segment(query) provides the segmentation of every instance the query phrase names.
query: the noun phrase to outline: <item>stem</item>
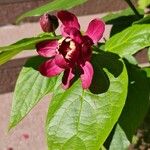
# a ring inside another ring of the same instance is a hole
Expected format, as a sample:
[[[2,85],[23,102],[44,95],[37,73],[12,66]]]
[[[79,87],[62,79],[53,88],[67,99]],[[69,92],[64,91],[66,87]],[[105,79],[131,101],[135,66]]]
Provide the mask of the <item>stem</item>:
[[[125,0],[130,7],[138,18],[142,18],[141,17],[139,13],[131,1],[132,0]]]

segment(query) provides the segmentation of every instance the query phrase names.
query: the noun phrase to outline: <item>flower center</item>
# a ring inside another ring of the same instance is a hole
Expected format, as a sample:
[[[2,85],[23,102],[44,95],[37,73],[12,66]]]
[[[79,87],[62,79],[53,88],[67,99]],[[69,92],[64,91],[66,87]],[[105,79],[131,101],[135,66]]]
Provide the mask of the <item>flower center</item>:
[[[58,51],[64,56],[64,58],[70,61],[74,61],[76,57],[77,53],[76,48],[76,44],[72,39],[68,38],[63,38],[59,40],[59,43],[60,47]]]

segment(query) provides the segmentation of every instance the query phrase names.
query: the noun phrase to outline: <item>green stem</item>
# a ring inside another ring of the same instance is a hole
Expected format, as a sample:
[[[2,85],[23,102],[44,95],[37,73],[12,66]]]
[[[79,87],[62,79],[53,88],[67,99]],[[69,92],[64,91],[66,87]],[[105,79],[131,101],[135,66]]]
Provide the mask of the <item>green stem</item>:
[[[125,0],[130,7],[138,18],[142,18],[141,17],[139,13],[131,1],[132,0]]]

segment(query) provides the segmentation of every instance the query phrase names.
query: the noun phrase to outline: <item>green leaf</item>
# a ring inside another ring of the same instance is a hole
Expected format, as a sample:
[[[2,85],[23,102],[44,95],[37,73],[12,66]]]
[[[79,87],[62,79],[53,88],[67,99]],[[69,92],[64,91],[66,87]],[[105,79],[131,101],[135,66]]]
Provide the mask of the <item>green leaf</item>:
[[[125,132],[123,130],[119,124],[116,125],[118,126],[116,126],[112,141],[111,142],[109,149],[110,150],[128,150],[128,148],[130,143],[126,136]]]
[[[110,36],[111,36],[122,31],[123,30],[132,25],[132,23],[140,19],[136,16],[131,8],[127,8],[127,9],[117,12],[113,13],[111,13],[103,17],[103,21],[104,20],[106,24],[111,24],[113,25],[111,29]],[[139,9],[140,10],[138,10],[141,15],[141,19],[142,18],[144,11]]]
[[[124,105],[127,93],[127,81],[128,83],[127,75],[125,67],[122,66],[122,71],[116,77],[107,71],[106,70],[110,83],[109,88],[107,92],[100,94],[94,94],[87,90],[83,90],[79,81],[79,80],[74,83],[69,89],[65,91],[59,88],[55,91],[49,108],[46,125],[46,130],[49,150],[53,150],[57,149],[68,150],[72,149],[73,150],[99,150],[103,144],[112,129],[118,118]],[[112,69],[115,68],[116,63],[106,62],[107,58],[105,54],[103,57],[103,61],[106,64],[99,65],[98,68],[106,68],[108,71],[113,66]],[[95,63],[99,57],[95,57]],[[110,68],[107,69],[107,63]]]
[[[26,17],[37,16],[39,16],[45,13],[50,12],[57,10],[61,10],[65,9],[66,10],[79,5],[87,1],[88,0],[73,0],[75,1],[69,0],[55,0],[47,4],[32,10],[27,12],[22,15],[17,19],[16,23],[18,23],[23,19]]]
[[[101,150],[105,150],[107,149],[103,146],[99,149]]]
[[[21,51],[15,50],[13,51],[1,52],[0,55],[0,65],[4,64],[5,63],[9,60],[20,52]]]
[[[135,132],[144,119],[146,114],[147,114],[149,108],[150,102],[149,95],[150,97],[150,68],[145,68],[141,70],[141,69],[136,66],[130,64],[126,62],[128,72],[129,80],[129,86],[127,100],[124,108],[118,122],[117,127],[114,132],[112,132],[113,135],[109,150],[127,150],[129,145],[129,139],[131,143],[132,142],[133,136],[135,133]],[[147,77],[146,75],[147,72]],[[119,130],[118,128],[119,126]]]
[[[147,67],[142,69],[146,72],[148,82],[149,88],[149,96],[150,94],[150,67]],[[149,105],[150,105],[150,104],[149,103]]]
[[[146,72],[148,78],[150,78],[150,67],[142,69]]]
[[[127,23],[131,20],[125,20],[127,19],[124,20],[123,18],[127,18],[133,20],[131,19],[137,20],[137,19],[132,9],[130,8],[126,8],[128,9],[125,9],[121,11],[112,13],[108,13],[107,15],[102,18],[104,20],[106,24],[114,24],[112,25],[116,24],[120,24]],[[144,11],[139,9],[140,10],[138,10],[141,15],[145,12]]]
[[[21,40],[15,43],[8,46],[0,47],[0,65],[3,64],[9,60],[16,55],[24,50],[36,49],[35,48],[36,43],[46,40],[60,39],[60,36],[53,36],[52,33],[44,33],[40,34],[38,37],[26,38]]]
[[[108,51],[119,54],[122,57],[128,55],[132,55],[142,49],[146,47],[150,46],[150,25],[148,24],[146,25],[134,25],[119,33],[110,38],[106,43],[105,48]]]
[[[5,51],[17,51],[19,50],[20,52],[24,50],[26,50],[35,49],[35,45],[39,42],[46,40],[58,39],[61,37],[59,36],[54,36],[56,37],[48,35],[46,37],[46,35],[44,36],[40,36],[36,37],[28,38],[23,39],[15,43],[8,46],[0,47],[0,52]]]
[[[16,85],[13,98],[12,110],[11,113],[9,129],[10,129],[18,124],[41,99],[42,98],[48,93],[52,91],[53,91],[57,84],[56,83],[60,84],[59,79],[59,77],[48,78],[43,76],[37,71],[37,67],[42,63],[44,59],[40,57],[33,57],[27,62],[21,71],[18,79]]]
[[[135,57],[131,55],[126,55],[128,56],[124,56],[124,57],[129,63],[134,65],[138,65],[138,63]]]
[[[133,23],[134,24],[150,24],[150,15],[147,16]]]
[[[144,9],[145,8],[149,5],[150,5],[150,0],[139,0],[138,3],[140,8]]]
[[[149,84],[145,71],[141,70],[139,67],[126,63],[129,79],[128,95],[127,98],[125,106],[119,119],[119,124],[122,128],[126,134],[128,139],[131,141],[134,133],[135,133],[136,130],[142,122],[148,110],[150,103],[150,98],[149,100],[150,92]]]

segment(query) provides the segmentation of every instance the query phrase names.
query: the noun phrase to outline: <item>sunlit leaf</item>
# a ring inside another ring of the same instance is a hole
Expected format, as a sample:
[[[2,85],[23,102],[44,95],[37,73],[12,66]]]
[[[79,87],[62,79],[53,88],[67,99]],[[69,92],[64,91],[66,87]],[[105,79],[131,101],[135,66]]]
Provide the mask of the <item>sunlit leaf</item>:
[[[58,77],[48,78],[41,75],[37,69],[39,65],[43,62],[44,59],[39,57],[33,57],[27,62],[21,71],[18,78],[15,89],[13,99],[12,109],[11,114],[9,127],[10,129],[18,124],[31,110],[45,95],[54,90],[57,85],[57,83],[60,84],[60,78]]]
[[[118,126],[116,126],[114,134],[111,142],[109,148],[109,150],[128,150],[128,148],[130,144],[129,139],[128,141],[127,137],[125,133],[119,124],[116,125]]]
[[[50,12],[57,10],[61,10],[65,9],[66,10],[81,4],[87,1],[88,0],[72,0],[74,1],[70,0],[53,0],[52,2],[48,3],[47,4],[40,7],[34,9],[25,13],[18,18],[16,22],[18,23],[19,22],[26,17],[37,16],[39,16],[45,13]]]
[[[46,129],[49,150],[59,149],[70,150],[70,149],[75,150],[79,149],[84,150],[99,150],[102,145],[112,129],[118,118],[124,105],[126,97],[127,91],[127,83],[128,81],[125,67],[122,64],[122,70],[119,75],[115,77],[112,75],[111,65],[116,65],[116,63],[119,63],[119,60],[112,64],[113,63],[105,61],[107,54],[100,58],[103,59],[103,64],[98,65],[97,67],[102,69],[102,67],[107,69],[108,66],[104,64],[104,62],[108,64],[110,68],[109,69],[111,72],[110,74],[107,70],[107,75],[110,81],[110,85],[108,91],[104,93],[100,94],[94,94],[87,90],[83,90],[79,81],[76,81],[69,89],[65,91],[59,88],[55,91],[49,109],[47,118]],[[96,60],[94,61],[98,62],[95,56]]]
[[[49,40],[58,39],[61,37],[59,36],[54,36],[56,37],[48,35],[47,36],[45,35],[46,36],[41,36],[29,38],[27,38],[20,40],[15,43],[8,46],[0,47],[0,51],[2,52],[3,51],[20,51],[20,52],[24,50],[30,50],[35,49],[35,45],[40,42],[45,40]]]
[[[19,53],[21,52],[17,50],[15,50],[13,51],[1,52],[0,55],[0,65],[4,64],[5,63],[13,57]]]
[[[110,24],[113,25],[111,29],[110,36],[114,36],[113,35],[120,32],[133,24],[134,22],[139,20],[140,19],[136,16],[131,8],[126,8],[128,9],[122,10],[117,12],[109,13],[105,16],[103,17],[103,21],[104,20],[106,24]],[[139,12],[142,19],[144,11],[140,9],[138,9]]]
[[[138,1],[139,7],[143,9],[149,5],[150,5],[150,0],[140,0]]]
[[[150,26],[149,24],[143,25],[134,25],[119,33],[110,38],[106,43],[105,48],[106,50],[111,52],[116,53],[123,57],[123,56],[132,55],[139,51],[140,50],[146,47],[150,46]]]
[[[128,8],[117,12],[109,13],[105,16],[102,18],[105,22],[107,24],[114,24],[112,25],[117,24],[121,24],[125,23],[127,24],[133,20],[137,20],[137,19],[132,9],[130,8]],[[140,13],[142,17],[143,12],[144,14],[143,10],[139,10],[141,9],[138,10]],[[127,19],[122,19],[124,18],[129,18]]]

